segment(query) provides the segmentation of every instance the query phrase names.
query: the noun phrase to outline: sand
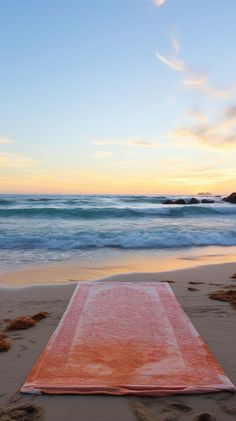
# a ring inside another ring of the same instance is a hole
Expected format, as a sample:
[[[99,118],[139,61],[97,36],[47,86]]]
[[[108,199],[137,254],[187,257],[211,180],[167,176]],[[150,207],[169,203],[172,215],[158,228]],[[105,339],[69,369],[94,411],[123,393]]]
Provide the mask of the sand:
[[[0,271],[0,286],[5,285],[11,287],[36,284],[39,285],[65,283],[65,281],[74,282],[100,279],[114,275],[133,273],[152,273],[189,268],[202,265],[209,265],[236,261],[236,246],[223,247],[209,246],[210,247],[196,248],[176,251],[166,250],[164,254],[156,251],[151,250],[145,251],[141,250],[129,251],[112,249],[94,250],[74,259],[63,261],[30,265],[17,266],[12,261],[12,267],[4,270]]]
[[[225,392],[203,395],[196,395],[165,397],[147,397],[139,398],[104,396],[56,396],[24,395],[18,392],[26,375],[33,365],[58,323],[66,307],[74,289],[76,279],[71,282],[62,284],[30,286],[14,288],[2,287],[0,291],[1,302],[0,313],[0,332],[4,330],[7,323],[3,320],[23,316],[30,316],[41,311],[50,313],[48,317],[39,321],[34,327],[25,330],[11,331],[7,333],[12,346],[8,351],[0,353],[0,406],[6,408],[0,414],[0,420],[18,419],[31,420],[42,419],[50,421],[66,420],[71,421],[131,421],[140,420],[144,421],[205,420],[215,419],[224,421],[236,419],[236,394]],[[154,273],[133,273],[117,275],[105,278],[108,283],[114,280],[125,281],[170,281],[175,294],[193,323],[233,383],[236,384],[236,364],[235,360],[236,338],[235,330],[236,320],[236,309],[228,302],[211,300],[208,295],[229,286],[232,290],[236,284],[236,278],[231,278],[236,272],[236,263],[217,264],[179,270]],[[56,283],[56,271],[50,281]],[[5,414],[16,407],[15,414]],[[199,414],[210,414],[203,416],[199,418]],[[25,402],[32,405],[24,406]],[[69,279],[65,277],[64,281]]]

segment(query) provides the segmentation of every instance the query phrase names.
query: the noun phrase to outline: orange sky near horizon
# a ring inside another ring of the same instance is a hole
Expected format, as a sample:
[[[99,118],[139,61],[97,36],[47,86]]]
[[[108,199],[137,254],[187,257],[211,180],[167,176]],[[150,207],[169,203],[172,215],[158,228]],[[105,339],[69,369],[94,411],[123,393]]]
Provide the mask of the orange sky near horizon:
[[[66,1],[13,1],[2,2],[0,34],[0,56],[2,65],[0,69],[0,193],[57,194],[185,194],[194,195],[202,191],[217,194],[228,194],[236,190],[236,84],[235,79],[236,57],[234,53],[236,40],[235,21],[236,1],[220,2],[199,0],[198,2],[166,0],[113,1],[101,0],[93,5],[89,2],[72,0],[69,8]]]
[[[81,194],[166,194],[186,194],[195,195],[200,192],[209,192],[213,194],[228,194],[234,191],[236,183],[234,178],[225,180],[219,178],[211,180],[201,175],[190,178],[186,173],[186,177],[182,176],[156,176],[152,174],[138,176],[137,174],[131,178],[120,175],[105,175],[101,173],[90,172],[72,173],[68,169],[68,174],[65,172],[57,175],[37,174],[36,173],[18,177],[6,176],[0,178],[0,192],[3,194]]]

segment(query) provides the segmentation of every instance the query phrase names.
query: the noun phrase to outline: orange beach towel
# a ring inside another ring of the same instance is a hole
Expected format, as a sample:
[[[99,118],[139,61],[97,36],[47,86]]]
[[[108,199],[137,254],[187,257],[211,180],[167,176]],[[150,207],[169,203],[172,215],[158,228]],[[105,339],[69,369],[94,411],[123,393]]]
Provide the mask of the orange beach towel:
[[[235,387],[226,376],[182,309],[168,283],[146,282],[89,282],[78,285],[58,326],[33,368],[27,377],[21,391],[28,393],[73,394],[93,394],[101,393],[117,395],[129,394],[142,395],[167,395],[181,393],[202,393],[226,390],[234,391]]]

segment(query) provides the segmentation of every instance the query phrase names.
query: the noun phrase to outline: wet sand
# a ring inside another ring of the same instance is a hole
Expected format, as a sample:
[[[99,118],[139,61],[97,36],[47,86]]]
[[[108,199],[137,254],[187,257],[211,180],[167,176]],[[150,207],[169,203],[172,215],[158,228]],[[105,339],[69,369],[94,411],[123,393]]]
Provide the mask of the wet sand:
[[[58,323],[68,303],[76,284],[76,278],[68,282],[67,272],[65,268],[59,280],[65,284],[26,286],[13,288],[15,282],[11,282],[11,289],[5,285],[0,291],[1,300],[0,315],[0,331],[3,331],[6,325],[5,319],[31,315],[45,310],[50,313],[49,317],[40,321],[32,329],[8,332],[8,335],[12,345],[9,351],[0,353],[0,405],[6,408],[12,408],[29,402],[42,408],[44,412],[42,418],[48,421],[68,420],[73,421],[130,421],[141,420],[145,421],[204,420],[214,419],[227,421],[236,419],[236,394],[226,392],[203,395],[197,395],[162,397],[148,397],[138,398],[106,396],[44,396],[24,395],[18,392],[26,375],[36,360]],[[236,338],[235,332],[236,318],[236,310],[229,302],[217,301],[209,298],[209,294],[213,293],[230,285],[230,289],[236,287],[236,279],[231,276],[236,273],[236,262],[201,266],[178,270],[161,272],[117,274],[110,277],[105,274],[107,283],[115,280],[124,281],[169,281],[178,299],[189,317],[232,382],[236,385],[236,364],[235,360]],[[57,270],[50,278],[51,284],[58,282]],[[201,413],[208,413],[210,417],[198,418]],[[38,419],[36,413],[27,419]],[[38,283],[32,277],[32,283]]]
[[[185,249],[174,251],[168,250],[164,254],[156,251],[120,251],[109,249],[104,252],[93,250],[77,259],[45,264],[14,266],[10,269],[0,272],[0,287],[6,285],[9,287],[32,285],[58,284],[68,282],[74,282],[100,279],[116,275],[135,273],[153,273],[167,271],[174,271],[180,269],[185,269],[203,265],[209,265],[230,262],[236,262],[236,247],[220,247],[213,246],[204,248]]]

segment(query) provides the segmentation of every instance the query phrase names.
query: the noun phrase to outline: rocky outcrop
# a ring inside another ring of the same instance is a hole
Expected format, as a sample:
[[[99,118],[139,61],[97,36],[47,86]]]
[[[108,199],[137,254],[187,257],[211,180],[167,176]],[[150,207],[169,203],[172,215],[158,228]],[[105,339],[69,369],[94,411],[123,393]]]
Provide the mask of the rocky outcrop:
[[[236,192],[231,193],[228,197],[223,198],[222,200],[230,203],[236,204]]]
[[[193,197],[189,200],[182,199],[178,199],[174,201],[170,199],[167,199],[161,203],[167,205],[177,204],[182,205],[186,205],[191,204],[189,205],[197,204],[201,204],[199,203],[206,204],[211,204],[216,202],[212,199],[202,199],[201,201]],[[226,202],[236,203],[236,193],[232,193],[230,196],[222,200],[228,201]]]
[[[168,199],[167,199],[161,204],[174,204],[174,202],[172,200]]]
[[[179,199],[175,201],[174,200],[174,204],[187,204],[187,202],[183,199]]]
[[[215,201],[211,199],[202,199],[201,203],[210,204],[210,203],[214,203]]]
[[[191,198],[189,202],[189,204],[198,204],[201,202],[199,200],[195,198]]]
[[[178,199],[174,201],[170,199],[166,199],[166,200],[161,203],[167,205],[177,204],[182,205],[195,204],[199,204],[200,202],[199,200],[195,198],[191,198],[191,199],[187,201],[188,200],[182,199]]]

